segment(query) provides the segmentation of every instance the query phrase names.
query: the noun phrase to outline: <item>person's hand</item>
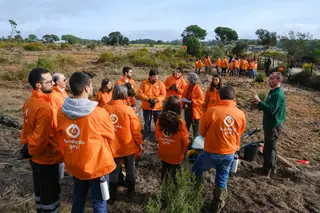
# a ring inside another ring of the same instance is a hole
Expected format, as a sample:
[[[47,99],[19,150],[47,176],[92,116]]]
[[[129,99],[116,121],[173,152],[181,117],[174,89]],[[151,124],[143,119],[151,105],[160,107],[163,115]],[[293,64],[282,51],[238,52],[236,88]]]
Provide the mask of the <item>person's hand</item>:
[[[178,91],[178,89],[176,85],[177,84],[173,84],[173,89],[176,91]]]
[[[175,84],[172,84],[169,88],[170,90],[174,90],[175,86]]]
[[[157,100],[153,99],[148,99],[149,104],[150,102],[150,107],[153,109],[155,106],[157,102]]]
[[[261,101],[258,95],[255,93],[253,96],[252,103],[256,105]]]

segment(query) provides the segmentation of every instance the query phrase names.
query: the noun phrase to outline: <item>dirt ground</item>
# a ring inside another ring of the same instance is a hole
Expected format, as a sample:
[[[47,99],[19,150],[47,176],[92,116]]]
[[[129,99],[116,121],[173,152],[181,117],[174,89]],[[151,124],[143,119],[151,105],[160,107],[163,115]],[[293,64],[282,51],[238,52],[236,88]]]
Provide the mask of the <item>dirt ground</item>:
[[[287,120],[284,124],[284,132],[278,144],[278,153],[286,158],[302,172],[298,172],[278,161],[279,171],[273,179],[266,179],[256,174],[256,168],[261,166],[262,157],[258,156],[257,161],[251,162],[241,161],[238,172],[230,179],[228,184],[229,196],[223,212],[315,212],[320,212],[320,93],[314,91],[283,84],[287,99]],[[20,147],[20,141],[22,118],[21,108],[25,100],[30,94],[31,89],[26,82],[11,82],[0,80],[0,212],[35,212],[31,169],[28,160],[17,161],[17,152]],[[121,213],[130,212],[136,213],[143,212],[148,199],[156,193],[160,186],[160,162],[157,156],[157,145],[150,141],[145,144],[144,151],[140,160],[136,162],[137,180],[137,195],[131,200],[125,199],[109,206],[109,212]],[[223,81],[233,86],[237,93],[237,104],[246,112],[248,129],[253,128],[262,128],[262,112],[250,108],[250,100],[253,92],[268,92],[267,83],[258,84],[247,78],[228,78]],[[122,68],[115,65],[92,64],[102,51],[98,50],[93,52],[70,52],[64,53],[75,57],[78,65],[67,72],[68,76],[75,70],[85,70],[98,74],[94,81],[94,85],[97,89],[103,77],[109,77],[114,80],[120,78]],[[66,176],[61,182],[61,212],[70,212],[72,200],[72,176]],[[211,212],[212,193],[214,184],[214,169],[205,175],[205,187],[206,191],[205,202],[202,212]],[[139,85],[142,80],[147,77],[148,68],[134,68],[135,76]],[[22,52],[23,61],[35,61],[39,55],[49,53],[36,53]],[[13,64],[1,66],[0,72],[10,70],[14,73],[20,65]],[[204,90],[209,84],[212,77],[201,75],[201,84]],[[263,140],[263,133],[261,132],[249,138],[244,142]],[[310,161],[309,165],[297,164],[294,159],[304,159]],[[170,71],[161,70],[161,80],[169,75]],[[91,212],[91,199],[89,194],[86,211]],[[120,198],[126,189],[120,188]],[[15,54],[10,51],[4,54]]]

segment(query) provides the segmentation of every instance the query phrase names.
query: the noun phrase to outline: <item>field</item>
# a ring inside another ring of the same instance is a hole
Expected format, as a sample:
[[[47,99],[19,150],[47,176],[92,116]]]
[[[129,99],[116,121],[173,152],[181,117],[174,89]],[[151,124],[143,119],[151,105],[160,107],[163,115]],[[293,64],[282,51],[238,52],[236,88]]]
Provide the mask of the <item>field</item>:
[[[287,120],[284,125],[284,132],[278,146],[278,153],[286,158],[302,171],[297,172],[278,161],[279,171],[274,179],[266,179],[256,174],[255,169],[261,165],[261,155],[256,162],[248,162],[242,161],[238,173],[229,180],[229,196],[223,212],[320,212],[320,92],[310,90],[289,85],[285,83],[283,87],[287,98]],[[34,212],[34,203],[32,174],[28,160],[16,161],[20,143],[22,116],[21,109],[25,100],[30,94],[31,88],[25,80],[23,68],[28,68],[27,63],[36,63],[40,57],[54,58],[60,56],[52,71],[62,71],[69,77],[73,71],[87,71],[97,75],[93,80],[94,86],[97,90],[102,78],[109,77],[113,82],[121,76],[121,69],[124,64],[102,63],[95,63],[103,52],[108,51],[118,55],[122,55],[140,48],[135,46],[129,47],[115,47],[101,48],[93,51],[85,50],[28,52],[17,49],[10,51],[0,49],[0,63],[0,86],[1,90],[0,105],[0,212]],[[119,213],[126,212],[143,212],[148,200],[153,197],[160,187],[160,162],[157,156],[157,147],[155,142],[149,141],[144,145],[144,151],[140,160],[136,162],[137,179],[136,196],[131,200],[123,200],[109,206],[109,212]],[[232,85],[237,91],[236,101],[242,110],[246,112],[248,129],[256,127],[262,128],[262,113],[250,107],[250,100],[253,92],[269,92],[267,83],[257,83],[250,79],[236,77],[224,79],[224,83]],[[61,183],[61,212],[70,212],[72,199],[72,176],[66,176]],[[205,203],[202,212],[211,212],[210,201],[211,203],[214,180],[214,169],[205,175]],[[150,68],[143,66],[133,67],[138,86],[143,79],[145,79]],[[172,68],[168,67],[159,67],[161,81],[171,74]],[[211,80],[211,76],[201,74],[201,85],[203,89],[207,88]],[[263,133],[259,132],[245,142],[263,140]],[[295,163],[295,159],[307,159],[311,164],[305,165]],[[155,52],[163,49],[164,47],[148,48],[150,52]],[[91,212],[90,197],[89,195],[86,212]],[[193,69],[191,65],[184,68],[185,74]]]

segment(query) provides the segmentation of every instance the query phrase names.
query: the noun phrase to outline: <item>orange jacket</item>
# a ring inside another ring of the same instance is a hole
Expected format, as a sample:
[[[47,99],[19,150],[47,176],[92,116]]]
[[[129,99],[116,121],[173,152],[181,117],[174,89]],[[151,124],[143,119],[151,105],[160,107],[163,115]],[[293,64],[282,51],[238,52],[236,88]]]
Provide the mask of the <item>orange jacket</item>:
[[[32,155],[31,160],[36,163],[41,164],[54,164],[58,163],[63,162],[63,157],[58,143],[56,139],[53,124],[53,114],[52,109],[50,105],[50,96],[43,93],[37,90],[33,90],[31,96],[26,101],[22,109],[24,121],[22,130],[21,143],[24,144],[28,144],[28,150],[30,155]]]
[[[210,86],[209,86],[206,92],[205,101],[204,105],[205,109],[209,109],[207,108],[218,105],[219,101],[220,101],[220,97],[219,92],[215,87],[211,93],[210,88]]]
[[[55,129],[57,126],[57,112],[60,107],[61,107],[64,102],[64,101],[68,96],[66,92],[64,91],[62,91],[56,86],[53,87],[53,92],[51,94],[51,104],[53,112],[53,122]]]
[[[143,144],[141,132],[142,127],[139,119],[134,111],[131,107],[127,106],[125,100],[113,100],[104,107],[109,114],[114,127],[115,135],[115,139],[110,141],[110,145],[114,158],[128,156],[135,153],[140,146]]]
[[[160,80],[158,80],[153,84],[152,85],[148,78],[141,83],[141,84],[138,90],[138,95],[142,102],[141,108],[144,110],[152,110],[157,111],[162,110],[162,101],[165,100],[166,95],[166,91],[165,86]],[[149,97],[151,99],[155,99],[158,101],[157,102],[154,108],[152,108],[151,109],[150,104],[148,101]]]
[[[115,138],[114,129],[109,115],[104,108],[96,107],[89,115],[75,119],[70,118],[62,112],[62,107],[58,112],[58,131],[60,146],[63,147],[65,167],[70,174],[82,180],[88,180],[96,178],[112,172],[116,167],[113,158],[109,143]]]
[[[129,84],[130,82],[132,86],[135,92],[136,92],[137,87],[136,89],[136,83],[132,78],[130,79],[125,79],[127,78],[123,76],[122,78],[116,81],[115,86],[119,84],[125,84],[129,82]]]
[[[240,64],[240,69],[245,70],[247,69],[247,64],[248,64],[247,60],[241,59]]]
[[[210,57],[206,58],[204,60],[204,66],[207,67],[212,67],[212,63]]]
[[[234,60],[235,62],[235,68],[239,69],[240,68],[240,64],[239,60]]]
[[[186,86],[187,85],[185,80],[184,80],[182,76],[179,76],[181,77],[177,79],[175,76],[171,75],[164,81],[164,84],[166,88],[166,100],[171,96],[175,95],[176,96],[180,98],[181,98],[183,91]],[[175,84],[178,90],[178,91],[169,88],[174,84]]]
[[[247,70],[248,70],[249,66],[249,64],[247,60],[245,60],[244,63],[244,69]]]
[[[108,94],[108,92],[104,92],[98,91],[96,94],[95,101],[96,101],[100,104],[97,104],[101,107],[104,107],[107,103],[111,101],[113,92],[111,90]]]
[[[234,70],[235,68],[235,61],[232,61],[229,68],[230,70]]]
[[[235,101],[224,100],[220,100],[219,105],[214,107],[209,108],[204,114],[201,119],[200,124],[200,134],[205,138],[204,149],[207,152],[217,154],[233,154],[240,149],[240,138],[241,134],[245,131],[246,125],[246,120],[244,112],[238,109]]]
[[[198,60],[197,63],[197,67],[196,68],[201,70],[203,65],[201,60]]]
[[[193,115],[193,119],[200,119],[203,113],[203,110],[204,96],[203,92],[199,84],[195,84],[192,90],[191,95],[192,107]],[[188,99],[186,95],[187,95],[188,87],[192,85],[189,84],[185,87],[182,97]]]
[[[248,66],[249,69],[252,70],[254,69],[254,65],[255,66],[253,61],[251,61]]]
[[[228,68],[228,66],[229,64],[227,59],[223,59],[221,67],[224,68]]]
[[[253,63],[254,63],[253,69],[256,70],[258,69],[258,64],[255,60]]]
[[[184,159],[184,155],[188,147],[189,142],[188,139],[188,131],[186,127],[186,123],[184,120],[180,119],[181,123],[180,126],[180,130],[176,133],[172,135],[167,135],[163,133],[164,132],[160,130],[159,121],[157,121],[155,130],[155,134],[158,142],[158,154],[161,160],[170,164],[180,164]]]
[[[216,60],[216,67],[221,67],[221,59],[219,58],[217,59]]]

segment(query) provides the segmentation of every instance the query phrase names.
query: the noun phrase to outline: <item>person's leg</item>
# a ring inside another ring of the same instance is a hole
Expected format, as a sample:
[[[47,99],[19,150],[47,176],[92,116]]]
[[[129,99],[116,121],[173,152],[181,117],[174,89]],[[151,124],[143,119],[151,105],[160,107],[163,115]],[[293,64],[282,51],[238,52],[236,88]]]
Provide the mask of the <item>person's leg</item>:
[[[168,165],[169,164],[163,161],[161,161],[162,166],[161,171],[161,181],[165,180],[167,178],[168,174],[168,168],[169,170]]]
[[[83,213],[86,201],[87,194],[89,189],[89,182],[86,180],[81,180],[75,177],[73,177],[74,187],[73,195],[72,208],[72,213]]]
[[[192,115],[193,117],[192,112],[192,106],[188,104],[187,106],[189,107],[185,108],[184,113],[185,120],[186,122],[186,126],[189,132],[192,122]]]
[[[200,131],[199,133],[200,129],[200,120],[198,119],[194,119],[196,120],[192,120],[193,135],[193,139],[195,139],[198,135],[199,137]]]
[[[91,187],[92,199],[93,212],[96,213],[107,213],[107,205],[105,200],[103,200],[102,195],[100,184],[100,178],[101,177],[90,180],[89,181]],[[108,175],[106,175],[106,179],[108,182]]]
[[[41,205],[40,201],[41,199],[40,195],[41,191],[40,176],[40,165],[35,163],[30,160],[30,164],[32,168],[33,176],[34,191],[36,203],[36,209],[37,213],[41,213]]]
[[[143,139],[148,139],[148,138],[150,135],[151,127],[152,111],[150,110],[143,110],[144,124],[144,135]]]
[[[180,164],[171,164],[171,165],[169,169],[169,173],[170,177],[174,184],[175,183],[176,185],[176,176],[177,170],[180,170],[181,168]]]
[[[135,154],[130,155],[123,158],[124,160],[125,167],[126,173],[126,178],[125,182],[127,183],[128,187],[127,196],[131,196],[135,191],[135,167],[134,162],[135,162],[134,158]]]
[[[161,115],[162,111],[160,110],[158,111],[153,111],[153,116],[154,124],[156,125],[157,120],[160,115]]]
[[[57,212],[59,211],[60,203],[60,194],[59,173],[59,164],[55,164],[51,165],[40,165],[40,174],[41,188],[40,197],[41,209],[43,213],[48,213]]]
[[[108,202],[111,202],[117,199],[118,180],[119,173],[121,168],[120,162],[122,158],[120,157],[118,158],[114,158],[114,161],[116,165],[116,169],[111,172],[110,175],[109,187],[110,197],[110,201]]]
[[[197,178],[201,178],[204,172],[212,168],[215,168],[215,164],[218,163],[209,156],[213,155],[205,151],[202,151],[197,158],[192,168],[192,172],[194,173]]]

